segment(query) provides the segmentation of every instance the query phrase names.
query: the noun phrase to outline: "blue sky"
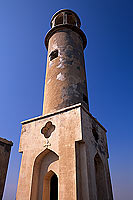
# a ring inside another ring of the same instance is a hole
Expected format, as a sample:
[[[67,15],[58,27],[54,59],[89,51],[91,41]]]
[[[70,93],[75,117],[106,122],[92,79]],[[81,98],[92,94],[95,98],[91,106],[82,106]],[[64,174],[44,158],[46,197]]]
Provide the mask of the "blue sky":
[[[16,192],[19,171],[21,159],[21,154],[18,153],[21,126],[20,122],[26,119],[41,115],[42,111],[43,93],[47,51],[44,45],[44,39],[45,35],[50,28],[50,20],[53,14],[58,10],[64,8],[72,9],[79,15],[82,24],[81,28],[85,33],[87,37],[87,47],[85,50],[85,58],[87,78],[90,107],[90,111],[102,124],[108,130],[107,135],[110,155],[109,162],[113,187],[114,196],[116,200],[133,200],[133,192],[132,188],[133,182],[133,172],[132,174],[133,164],[132,154],[133,148],[133,136],[132,131],[133,119],[132,115],[133,111],[133,20],[133,5],[132,1],[126,0],[69,0],[65,1],[23,0],[0,0],[0,89],[1,93],[0,100],[0,136],[14,142],[11,154],[5,191],[3,200],[14,200]]]

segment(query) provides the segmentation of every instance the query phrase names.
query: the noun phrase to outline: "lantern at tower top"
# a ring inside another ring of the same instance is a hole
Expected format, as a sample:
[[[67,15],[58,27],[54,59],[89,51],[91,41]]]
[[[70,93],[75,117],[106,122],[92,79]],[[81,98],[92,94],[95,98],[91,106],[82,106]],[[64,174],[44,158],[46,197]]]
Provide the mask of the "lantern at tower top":
[[[59,25],[67,24],[75,26],[77,26],[79,29],[81,25],[81,22],[78,16],[74,11],[67,9],[63,9],[58,11],[53,15],[53,16],[51,20],[51,24],[50,22],[51,28],[52,28]]]

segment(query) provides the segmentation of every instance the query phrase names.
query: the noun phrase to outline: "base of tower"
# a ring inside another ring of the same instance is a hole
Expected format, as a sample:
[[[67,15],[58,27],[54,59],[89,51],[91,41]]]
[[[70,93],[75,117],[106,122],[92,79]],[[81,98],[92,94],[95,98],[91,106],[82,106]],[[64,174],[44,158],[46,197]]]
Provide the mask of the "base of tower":
[[[81,104],[77,104],[66,108],[53,113],[27,120],[22,122],[22,129],[19,150],[22,154],[22,157],[16,200],[50,200],[51,191],[53,187],[52,183],[53,179],[57,183],[56,192],[58,189],[58,200],[69,200],[67,199],[76,200],[113,200],[108,163],[108,153],[106,135],[106,130]]]

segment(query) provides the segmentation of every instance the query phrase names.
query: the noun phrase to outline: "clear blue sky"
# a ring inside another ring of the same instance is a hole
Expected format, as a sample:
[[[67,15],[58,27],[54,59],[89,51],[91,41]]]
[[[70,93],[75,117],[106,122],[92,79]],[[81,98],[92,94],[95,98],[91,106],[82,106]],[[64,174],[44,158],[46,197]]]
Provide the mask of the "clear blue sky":
[[[26,119],[41,115],[42,111],[43,95],[44,82],[46,63],[46,50],[44,46],[44,37],[50,27],[49,23],[52,15],[58,10],[62,8],[68,8],[73,10],[78,14],[81,19],[82,24],[81,28],[86,34],[88,42],[85,52],[86,71],[87,75],[90,107],[90,111],[102,124],[108,130],[107,134],[110,156],[109,161],[114,194],[115,200],[133,200],[133,175],[132,171],[133,167],[133,161],[132,157],[133,147],[133,95],[133,6],[132,1],[126,0],[64,0],[53,0],[49,1],[43,0],[0,0],[0,94],[0,136],[13,141],[14,143],[11,154],[5,191],[3,200],[14,200],[17,186],[18,176],[21,158],[21,154],[18,153],[21,126],[20,122]]]

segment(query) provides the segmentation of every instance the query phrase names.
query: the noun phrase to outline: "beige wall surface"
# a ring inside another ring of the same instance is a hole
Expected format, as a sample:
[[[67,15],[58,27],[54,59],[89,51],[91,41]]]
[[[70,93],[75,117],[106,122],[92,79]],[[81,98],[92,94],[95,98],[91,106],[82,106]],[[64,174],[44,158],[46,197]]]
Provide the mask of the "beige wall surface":
[[[98,200],[111,200],[110,187],[111,187],[108,168],[108,154],[106,136],[106,131],[88,111],[83,108],[80,104],[66,108],[54,113],[23,122],[20,143],[19,151],[23,153],[22,157],[16,200],[49,200],[49,180],[54,172],[58,178],[58,200],[97,200],[97,193],[99,182],[96,184],[96,167],[94,163],[95,156],[99,154],[99,159],[104,167],[104,171],[101,172],[106,174],[103,182],[106,187],[106,193],[105,198]],[[55,127],[55,128],[48,139],[49,143],[47,143],[47,140],[41,132],[42,128],[46,126],[47,122],[51,122]],[[98,142],[97,143],[91,129],[95,127],[99,136]],[[98,171],[98,176],[102,175],[100,170],[100,174]]]

